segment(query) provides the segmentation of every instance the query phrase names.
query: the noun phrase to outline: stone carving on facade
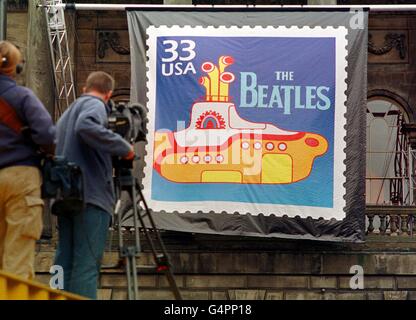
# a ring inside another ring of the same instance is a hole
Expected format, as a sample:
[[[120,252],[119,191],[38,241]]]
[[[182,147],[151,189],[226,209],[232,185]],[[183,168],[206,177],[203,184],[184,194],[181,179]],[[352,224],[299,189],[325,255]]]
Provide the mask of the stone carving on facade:
[[[130,51],[128,47],[121,45],[121,37],[118,31],[111,31],[107,30],[105,31],[98,31],[97,55],[100,60],[105,59],[109,55],[108,51],[111,50],[119,55],[125,56],[130,55]]]
[[[391,50],[396,49],[399,53],[400,59],[403,60],[406,58],[406,38],[405,34],[399,33],[387,33],[384,37],[385,41],[383,45],[379,46],[375,45],[372,38],[372,34],[370,32],[368,43],[368,51],[373,54],[378,56],[388,54]]]

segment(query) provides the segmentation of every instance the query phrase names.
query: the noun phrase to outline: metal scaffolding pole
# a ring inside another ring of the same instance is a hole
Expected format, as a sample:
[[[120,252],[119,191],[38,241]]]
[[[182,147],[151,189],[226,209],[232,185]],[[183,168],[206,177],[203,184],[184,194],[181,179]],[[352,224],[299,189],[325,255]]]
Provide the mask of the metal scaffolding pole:
[[[55,6],[58,8],[77,10],[90,10],[99,11],[106,10],[115,11],[113,10],[123,11],[127,9],[148,10],[166,10],[170,9],[175,10],[186,10],[198,8],[203,9],[210,9],[214,8],[219,9],[266,9],[270,10],[287,9],[308,9],[331,10],[335,9],[358,10],[365,8],[371,11],[416,11],[416,5],[232,5],[234,6],[226,5],[164,5],[120,4],[100,4],[102,3],[91,4],[65,3]]]
[[[65,17],[63,7],[59,5],[62,4],[62,0],[43,0],[48,34],[49,44],[52,66],[54,70],[54,77],[56,100],[56,106],[54,114],[55,121],[57,120],[76,98],[74,76],[73,76],[70,50],[68,41]]]
[[[0,0],[0,41],[2,40],[6,40],[7,21],[7,0]]]

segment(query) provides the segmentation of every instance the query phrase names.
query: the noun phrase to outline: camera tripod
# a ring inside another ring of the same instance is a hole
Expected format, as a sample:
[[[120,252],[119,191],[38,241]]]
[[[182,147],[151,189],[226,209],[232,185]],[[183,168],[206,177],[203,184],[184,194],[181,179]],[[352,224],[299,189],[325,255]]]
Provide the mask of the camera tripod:
[[[132,161],[114,160],[114,167],[115,173],[114,178],[117,201],[115,211],[115,227],[118,231],[119,261],[117,267],[124,266],[126,271],[128,295],[128,300],[138,300],[138,290],[137,269],[140,268],[156,271],[158,273],[164,273],[174,295],[175,299],[179,300],[183,299],[177,286],[166,249],[146,202],[137,180],[133,175],[132,170]],[[134,233],[134,240],[133,244],[126,244],[123,238],[122,226],[121,195],[121,191],[127,191],[132,202],[132,206]],[[141,250],[140,241],[140,227],[144,232],[153,256],[155,265],[147,266],[138,266],[136,260],[140,255]],[[144,210],[138,210],[137,193],[143,206]],[[147,219],[149,226],[146,226]],[[150,233],[152,231],[154,239]]]

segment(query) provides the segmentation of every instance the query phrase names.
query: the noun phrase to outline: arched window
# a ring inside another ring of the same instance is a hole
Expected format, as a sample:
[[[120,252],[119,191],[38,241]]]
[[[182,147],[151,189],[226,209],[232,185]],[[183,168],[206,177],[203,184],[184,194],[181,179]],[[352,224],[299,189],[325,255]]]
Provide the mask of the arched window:
[[[380,97],[369,99],[367,106],[367,131],[366,200],[367,204],[390,205],[407,205],[411,204],[409,169],[409,148],[407,138],[401,129],[404,123],[408,122],[408,117],[401,106],[395,101],[388,98]]]

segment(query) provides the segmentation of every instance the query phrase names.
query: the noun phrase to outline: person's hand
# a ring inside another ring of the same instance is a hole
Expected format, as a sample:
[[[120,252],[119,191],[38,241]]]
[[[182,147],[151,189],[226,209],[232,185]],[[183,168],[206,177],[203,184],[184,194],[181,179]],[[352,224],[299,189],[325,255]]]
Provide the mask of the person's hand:
[[[130,161],[134,160],[135,156],[135,153],[133,147],[132,147],[128,154],[121,159]]]
[[[44,155],[45,157],[49,158],[53,158],[55,155],[55,145],[42,145],[38,147],[40,148],[39,149],[40,153]]]

